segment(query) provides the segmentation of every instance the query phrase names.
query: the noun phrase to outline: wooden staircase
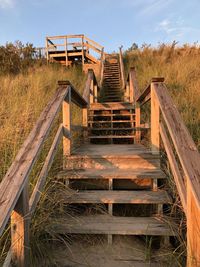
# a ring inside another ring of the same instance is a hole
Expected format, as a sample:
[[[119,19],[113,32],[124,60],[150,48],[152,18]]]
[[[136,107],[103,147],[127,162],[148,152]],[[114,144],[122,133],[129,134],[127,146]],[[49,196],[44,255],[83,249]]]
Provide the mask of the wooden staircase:
[[[135,109],[133,104],[122,102],[118,102],[112,103],[109,102],[105,103],[92,103],[89,112],[88,124],[89,128],[89,138],[92,143],[96,143],[107,144],[111,143],[118,144],[128,143],[133,144],[135,139],[136,130]]]
[[[64,218],[60,220],[61,224],[59,223],[52,226],[55,231],[61,234],[84,234],[97,235],[95,234],[107,235],[110,244],[112,240],[112,235],[132,235],[165,236],[175,235],[172,229],[162,218],[163,208],[163,204],[171,203],[171,199],[166,191],[158,189],[157,182],[166,178],[166,176],[160,168],[160,160],[158,155],[152,155],[150,151],[140,144],[130,145],[108,145],[85,144],[76,150],[66,161],[66,170],[60,173],[58,177],[68,181],[69,187],[74,190],[70,197],[66,197],[66,203],[73,204],[73,210],[77,210],[79,214],[71,214],[69,218]],[[98,206],[98,211],[92,210],[91,205],[97,205],[101,204],[101,210]],[[85,209],[80,209],[81,205],[85,205]],[[142,205],[147,205],[146,212]],[[139,209],[141,209],[140,215],[137,214]]]
[[[120,71],[120,67],[118,54],[115,55],[111,54],[110,55],[108,54],[105,59],[104,68],[103,79],[103,83],[102,94],[103,94],[101,102],[121,102],[123,97],[123,94],[121,89],[122,85]]]

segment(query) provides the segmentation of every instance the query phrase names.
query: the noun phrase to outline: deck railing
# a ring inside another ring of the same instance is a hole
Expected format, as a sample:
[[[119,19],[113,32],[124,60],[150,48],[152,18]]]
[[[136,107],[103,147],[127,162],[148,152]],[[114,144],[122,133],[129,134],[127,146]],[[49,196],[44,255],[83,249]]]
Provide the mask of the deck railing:
[[[85,88],[83,98],[78,92],[68,81],[60,81],[58,84],[59,86],[53,98],[44,109],[34,127],[22,146],[10,168],[0,184],[0,236],[2,235],[6,227],[10,224],[11,234],[11,247],[7,255],[6,261],[3,266],[7,267],[10,266],[11,260],[14,266],[26,267],[29,266],[29,228],[31,216],[34,212],[41,195],[47,176],[59,145],[63,139],[63,159],[67,156],[71,154],[72,148],[72,132],[73,128],[71,114],[71,103],[73,103],[82,109],[82,123],[81,127],[84,131],[87,127],[87,110],[90,103],[96,101],[97,91],[97,86],[96,79],[92,70],[90,70]],[[58,128],[47,156],[31,196],[29,197],[28,191],[30,174],[35,164],[55,120],[56,116],[62,108],[63,120],[62,124]]]
[[[119,49],[119,57],[120,69],[120,73],[122,84],[122,88],[124,91],[125,85],[125,76],[124,65],[123,58],[122,45]]]
[[[69,56],[74,50],[74,55],[79,53],[82,55],[82,63],[84,66],[84,61],[85,56],[92,59],[93,60],[98,62],[99,60],[92,55],[93,53],[97,53],[99,57],[101,57],[103,46],[85,36],[84,34],[81,34],[77,35],[66,35],[58,36],[46,37],[46,48],[47,60],[49,63],[50,57],[50,53],[53,51],[58,52],[62,50],[64,54],[66,59],[65,63],[67,67],[69,64]]]
[[[164,147],[171,170],[177,189],[187,220],[187,267],[196,267],[200,266],[200,188],[200,155],[197,148],[184,123],[179,113],[170,96],[164,83],[164,78],[153,78],[151,83],[143,92],[139,97],[136,97],[136,102],[141,106],[151,100],[151,149],[153,154],[159,154],[161,143],[162,142]],[[133,93],[136,95],[137,90]]]

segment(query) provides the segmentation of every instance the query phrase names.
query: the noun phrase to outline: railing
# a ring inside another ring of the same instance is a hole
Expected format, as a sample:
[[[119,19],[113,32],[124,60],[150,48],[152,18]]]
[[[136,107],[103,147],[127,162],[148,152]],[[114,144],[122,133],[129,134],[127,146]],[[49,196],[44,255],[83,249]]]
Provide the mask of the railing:
[[[84,57],[85,55],[93,60],[96,60],[98,63],[98,59],[94,59],[96,58],[92,56],[93,51],[94,52],[101,56],[103,47],[101,45],[82,34],[78,35],[66,35],[58,36],[46,37],[47,62],[48,61],[50,60],[50,54],[48,54],[52,51],[58,51],[56,52],[62,51],[64,52],[66,59],[66,66],[70,65],[69,64],[69,57],[70,53],[74,51],[74,53],[80,52],[82,56],[82,64],[84,64]],[[57,41],[57,43],[54,42]],[[92,53],[89,52],[92,51]]]
[[[15,266],[25,267],[29,266],[29,227],[31,216],[34,213],[47,177],[60,142],[63,140],[63,159],[67,156],[71,154],[72,148],[72,130],[73,128],[71,114],[71,103],[73,103],[82,109],[82,128],[87,129],[87,110],[90,103],[96,101],[97,93],[97,84],[93,71],[90,70],[84,92],[83,98],[68,81],[62,81],[58,83],[59,87],[53,98],[44,109],[30,134],[22,146],[10,168],[0,184],[0,237],[9,223],[11,227],[11,247],[8,253],[4,266],[10,266],[11,259]],[[30,198],[28,194],[29,180],[30,174],[37,160],[43,145],[48,136],[56,117],[56,116],[62,107],[63,123],[59,126],[37,181]],[[88,138],[85,134],[83,138]]]
[[[154,78],[151,83],[143,92],[140,96],[136,98],[136,102],[141,106],[151,100],[151,149],[153,154],[158,154],[160,150],[161,142],[162,141],[177,188],[180,198],[187,220],[187,267],[195,267],[200,266],[200,186],[200,155],[187,129],[182,120],[180,115],[171,98],[168,92],[163,78]]]
[[[125,76],[124,65],[123,60],[122,45],[119,49],[119,56],[120,70],[121,77],[122,83],[122,89],[126,88],[125,87]]]

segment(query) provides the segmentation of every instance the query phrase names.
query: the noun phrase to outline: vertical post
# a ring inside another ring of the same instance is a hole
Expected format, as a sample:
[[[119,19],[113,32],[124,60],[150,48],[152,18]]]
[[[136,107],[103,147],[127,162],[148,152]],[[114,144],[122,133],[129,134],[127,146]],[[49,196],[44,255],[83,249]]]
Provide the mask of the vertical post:
[[[134,101],[134,87],[131,75],[131,72],[129,75],[129,99],[130,103],[133,103]]]
[[[90,84],[90,104],[94,103],[94,77],[93,77]]]
[[[71,99],[71,87],[68,88],[70,88],[67,96],[65,100],[66,101],[63,101],[62,111],[63,113],[63,153],[64,159],[67,155],[68,157],[71,153],[71,111],[70,107]],[[65,160],[64,161],[65,163]]]
[[[97,84],[94,84],[94,102],[97,103],[98,97],[98,88]]]
[[[191,185],[188,177],[187,180],[187,267],[199,267],[200,265],[200,235],[199,231],[200,227],[200,220],[199,222],[200,214],[200,208],[198,207],[198,203],[192,191]]]
[[[135,113],[135,118],[136,122],[135,120],[136,134],[136,143],[140,143],[141,139],[141,135],[140,122],[140,104],[136,102]]]
[[[124,101],[126,102],[130,102],[130,96],[129,92],[130,88],[129,83],[128,81],[126,84],[125,90]]]
[[[67,37],[66,35],[65,42],[65,46],[66,60],[66,66],[68,66],[68,54],[67,41]]]
[[[88,111],[87,107],[85,108],[83,108],[82,111],[82,124],[84,128],[83,131],[83,135],[84,143],[87,143],[88,139]]]
[[[25,184],[24,188],[20,196],[12,213],[11,218],[11,248],[12,262],[14,266],[21,267],[25,267],[29,266],[29,205],[28,188],[28,184]]]
[[[159,105],[157,101],[154,89],[154,84],[152,81],[151,86],[151,148],[152,154],[159,154],[160,148],[160,136],[159,131],[160,125],[159,127],[160,121],[160,110]]]
[[[84,34],[81,38],[82,42],[82,66],[84,70],[84,57],[85,59],[84,54]]]

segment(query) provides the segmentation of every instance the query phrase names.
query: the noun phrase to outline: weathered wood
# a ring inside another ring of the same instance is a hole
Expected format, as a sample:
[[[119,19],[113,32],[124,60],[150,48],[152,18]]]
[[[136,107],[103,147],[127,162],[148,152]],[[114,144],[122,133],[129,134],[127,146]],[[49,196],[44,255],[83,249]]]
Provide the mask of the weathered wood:
[[[62,87],[58,89],[53,98],[46,107],[40,116],[35,126],[24,143],[17,155],[16,158],[9,169],[6,175],[3,179],[0,185],[0,190],[1,194],[0,199],[1,206],[0,207],[0,235],[8,221],[12,211],[14,208],[25,185],[28,180],[28,176],[31,171],[34,164],[41,149],[42,145],[48,134],[55,117],[60,109],[61,104],[65,98],[68,93],[68,86],[66,87]]]
[[[123,58],[122,49],[122,45],[119,49],[119,57],[120,69],[121,77],[122,85],[122,89],[126,88],[125,87],[125,74],[124,67]]]
[[[164,235],[162,236],[169,235],[175,235],[170,226],[166,223],[162,222],[159,218],[153,217],[121,217],[105,215],[95,215],[91,216],[79,216],[78,220],[72,217],[66,218],[67,217],[62,218],[61,223],[53,223],[49,227],[54,231],[58,233],[91,234],[108,234],[131,235]]]
[[[141,106],[148,102],[151,98],[151,93],[150,95],[151,91],[151,85],[148,85],[146,88],[137,99],[138,100],[136,101],[140,103],[140,107]]]
[[[89,109],[86,108],[82,109],[82,125],[84,128],[83,136],[84,142],[87,142],[88,140],[88,110]]]
[[[136,78],[135,68],[133,66],[130,70],[129,77],[129,86],[130,102],[135,102],[139,96],[140,95],[138,86]]]
[[[63,131],[63,127],[61,124],[56,134],[50,149],[48,154],[46,158],[42,169],[38,178],[37,182],[35,186],[29,202],[29,207],[30,213],[33,213],[40,198],[41,193],[46,181],[46,178],[51,167],[60,142],[62,137]]]
[[[186,186],[184,183],[183,177],[182,176],[179,170],[178,165],[175,158],[170,142],[163,125],[162,123],[160,126],[160,133],[162,140],[167,156],[173,176],[173,177],[175,180],[175,181],[177,188],[185,214],[187,215],[187,201],[186,190]]]
[[[29,210],[28,199],[29,201],[28,192],[28,184],[26,183],[20,195],[11,215],[11,254],[12,262],[15,266],[20,267],[24,267],[29,266]]]
[[[199,267],[200,265],[200,224],[199,220],[200,216],[200,210],[197,203],[196,199],[192,191],[193,191],[191,187],[191,183],[188,178],[187,181],[187,267]]]
[[[90,98],[91,90],[92,82],[94,78],[94,75],[93,70],[89,69],[88,71],[87,82],[86,80],[86,85],[83,92],[83,98],[89,105],[90,103]]]
[[[154,85],[152,82],[151,87],[151,150],[153,154],[159,154],[160,148],[160,135],[159,131],[160,129],[159,125],[160,121],[160,110],[159,105],[157,99],[155,95],[154,89]]]
[[[156,178],[161,179],[165,179],[166,175],[159,169],[146,169],[144,168],[142,169],[138,167],[138,169],[119,169],[115,168],[102,170],[100,169],[93,169],[77,170],[73,170],[63,171],[58,174],[58,177],[65,179],[65,178],[76,179],[105,179],[147,179],[145,178],[154,179]]]
[[[62,113],[63,115],[63,153],[64,159],[67,155],[68,157],[71,153],[72,146],[71,137],[71,91],[70,89],[67,98],[63,103]]]
[[[113,190],[115,191],[107,190],[86,190],[82,191],[75,191],[69,196],[65,194],[63,197],[64,198],[66,203],[97,203],[112,204],[116,203],[121,204],[125,204],[129,203],[136,204],[155,204],[168,203],[172,203],[172,200],[166,191],[159,190],[159,191],[152,192],[154,191],[144,191],[146,190],[138,191],[127,191],[119,190],[121,191]]]
[[[173,103],[171,98],[167,92],[165,85],[161,83],[162,84],[154,84],[155,95],[159,104],[164,120],[166,124],[180,161],[182,167],[186,177],[189,181],[192,191],[194,195],[194,199],[196,200],[196,204],[200,209],[200,163],[199,165],[200,159],[200,155],[196,146],[183,122],[181,117],[177,109]]]
[[[135,124],[136,128],[136,136],[135,136],[137,144],[138,143],[140,143],[141,139],[141,130],[143,129],[139,127],[141,127],[140,122],[140,106],[137,102],[136,104],[135,115],[136,120]]]
[[[100,48],[101,49],[104,47],[102,46],[98,43],[92,40],[85,36],[84,35],[85,40],[86,40],[90,43],[91,43],[95,46]]]

